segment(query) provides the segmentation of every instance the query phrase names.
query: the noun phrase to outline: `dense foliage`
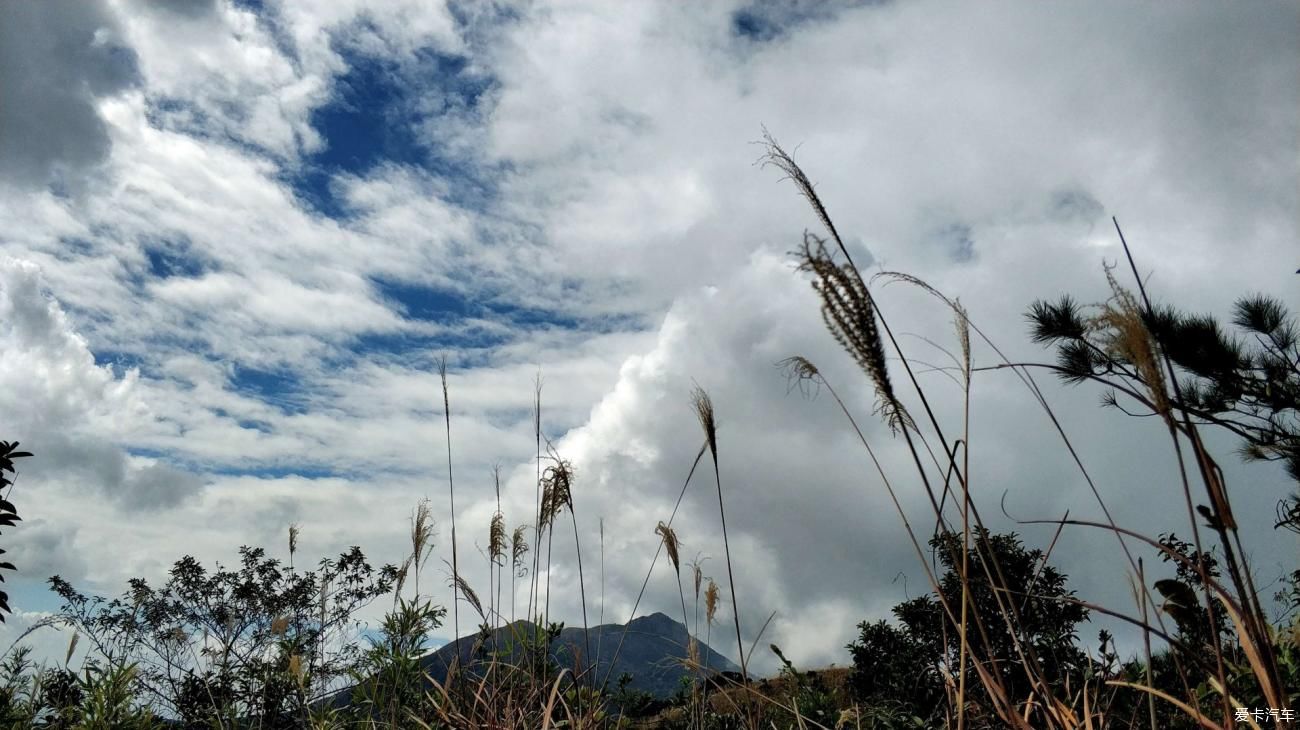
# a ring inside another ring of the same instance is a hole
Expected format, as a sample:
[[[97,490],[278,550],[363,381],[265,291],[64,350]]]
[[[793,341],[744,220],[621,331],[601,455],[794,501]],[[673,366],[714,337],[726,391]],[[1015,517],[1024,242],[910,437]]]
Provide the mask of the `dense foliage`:
[[[164,586],[154,588],[142,579],[131,579],[129,591],[112,600],[86,597],[57,575],[50,579],[51,588],[64,600],[59,616],[91,644],[108,668],[135,667],[134,686],[146,702],[198,727],[242,717],[256,719],[265,727],[288,727],[305,714],[308,706],[334,688],[334,680],[349,676],[360,655],[355,640],[348,641],[347,631],[355,628],[354,611],[392,590],[397,571],[389,564],[376,573],[356,546],[333,560],[323,560],[315,571],[286,570],[260,548],[242,547],[240,568],[209,571],[188,555],[175,563]]]
[[[19,442],[0,441],[0,494],[0,526],[11,527],[21,519],[18,515],[14,504],[8,500],[14,483],[10,475],[16,473],[13,461],[18,458],[29,457],[31,453],[18,450]],[[6,592],[0,590],[0,623],[5,622],[5,613],[12,613]],[[12,563],[0,561],[0,570],[17,570]],[[4,581],[3,574],[0,574],[0,582]],[[0,549],[0,555],[4,554],[6,550]]]
[[[1152,414],[1170,410],[1187,414],[1194,423],[1226,429],[1241,439],[1241,455],[1250,460],[1282,461],[1292,478],[1300,482],[1300,328],[1283,302],[1260,294],[1237,300],[1231,320],[1235,333],[1212,315],[1184,313],[1171,306],[1135,306],[1134,311],[1155,348],[1142,348],[1116,315],[1115,299],[1091,313],[1068,294],[1053,302],[1035,301],[1028,312],[1033,340],[1056,347],[1056,371],[1068,383],[1096,381],[1108,386],[1105,404],[1122,409],[1120,395]],[[1300,495],[1294,495],[1279,504],[1278,523],[1300,529]],[[1169,368],[1150,360],[1152,355],[1168,358]]]
[[[1069,675],[1082,671],[1088,660],[1077,644],[1079,624],[1088,619],[1088,611],[1075,600],[1066,586],[1066,576],[1047,563],[1042,551],[1026,549],[1015,535],[977,532],[967,553],[969,576],[964,589],[961,570],[962,536],[948,533],[934,537],[930,544],[945,571],[939,581],[940,594],[927,594],[895,606],[896,627],[883,621],[861,624],[859,639],[849,646],[855,664],[850,681],[856,698],[865,705],[893,707],[928,724],[942,722],[945,709],[944,677],[956,677],[962,645],[959,631],[948,623],[940,603],[960,607],[965,592],[971,610],[970,625],[979,625],[989,647],[978,653],[987,670],[998,674],[1014,696],[1028,696],[1033,690],[1022,667],[1026,660],[1036,661],[1057,689]],[[1019,618],[1014,624],[1001,619],[1009,606]],[[966,669],[972,689],[981,685],[970,665]],[[976,691],[972,701],[987,703]]]

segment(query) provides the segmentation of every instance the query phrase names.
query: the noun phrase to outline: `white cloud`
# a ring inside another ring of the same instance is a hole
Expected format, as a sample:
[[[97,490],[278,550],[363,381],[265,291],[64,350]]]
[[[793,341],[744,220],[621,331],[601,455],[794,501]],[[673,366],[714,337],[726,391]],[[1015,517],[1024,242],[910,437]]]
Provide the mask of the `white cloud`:
[[[4,90],[0,111],[0,162],[4,171],[0,182],[41,189],[52,182],[66,188],[78,187],[81,179],[106,159],[109,143],[107,130],[95,107],[98,101],[127,89],[137,81],[136,54],[124,43],[116,23],[101,2],[80,3],[57,0],[48,3],[8,5],[0,11],[0,87]]]

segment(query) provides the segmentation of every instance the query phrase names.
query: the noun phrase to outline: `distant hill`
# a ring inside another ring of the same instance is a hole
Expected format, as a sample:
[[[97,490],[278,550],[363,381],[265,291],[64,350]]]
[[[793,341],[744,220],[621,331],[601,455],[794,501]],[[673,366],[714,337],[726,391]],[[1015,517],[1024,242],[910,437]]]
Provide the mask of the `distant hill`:
[[[661,698],[671,696],[680,686],[680,678],[689,673],[681,664],[686,655],[689,635],[684,625],[661,612],[633,619],[627,626],[627,635],[610,674],[610,666],[624,629],[622,624],[607,624],[591,628],[585,641],[582,627],[566,627],[552,646],[551,655],[559,667],[574,669],[576,658],[583,668],[591,666],[599,652],[597,675],[603,679],[608,672],[611,690],[624,672],[632,676],[629,689],[644,691]],[[485,644],[489,652],[499,649],[503,653],[514,645],[513,636],[527,635],[534,627],[530,622],[521,621],[501,629]],[[455,654],[455,647],[449,644],[424,658],[423,663],[429,674],[440,682],[445,678],[446,668]],[[700,641],[700,663],[712,671],[740,671],[728,658],[707,647]],[[459,642],[462,666],[471,666],[471,654],[478,636],[469,636]],[[592,657],[586,656],[585,646],[589,641]],[[510,653],[508,659],[517,659],[517,653]]]
[[[573,670],[576,665],[585,669],[597,663],[596,675],[601,681],[608,674],[610,691],[616,690],[618,679],[625,673],[632,677],[627,689],[645,692],[661,700],[670,697],[680,688],[682,678],[691,675],[681,661],[686,658],[689,635],[683,624],[662,613],[655,613],[631,620],[616,662],[611,665],[624,628],[622,624],[606,624],[590,628],[585,638],[582,627],[565,627],[552,645],[550,655],[557,667]],[[517,637],[529,635],[536,628],[531,622],[519,621],[499,629],[488,639],[483,641],[477,659],[473,653],[480,640],[478,633],[446,645],[422,658],[421,662],[426,672],[439,683],[445,680],[447,670],[459,649],[461,667],[471,672],[483,666],[484,658],[495,655],[505,662],[518,661],[521,653]],[[699,641],[700,662],[709,672],[738,672],[739,668],[729,659]],[[336,706],[347,705],[350,689],[336,694],[331,701]],[[591,654],[589,658],[585,647],[589,642]]]

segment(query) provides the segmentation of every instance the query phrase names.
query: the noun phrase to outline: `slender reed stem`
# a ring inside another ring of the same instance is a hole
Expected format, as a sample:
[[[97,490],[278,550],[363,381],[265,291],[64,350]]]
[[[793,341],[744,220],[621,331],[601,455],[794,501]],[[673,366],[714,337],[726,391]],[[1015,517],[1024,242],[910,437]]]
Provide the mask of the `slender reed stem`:
[[[692,395],[693,404],[705,433],[714,468],[719,507],[720,521],[724,544],[724,550],[731,596],[733,605],[733,617],[742,672],[742,680],[748,686],[748,672],[741,630],[740,611],[738,603],[725,514],[725,508],[721,483],[716,434],[716,422],[712,403],[707,393],[697,386]]]
[[[443,397],[447,444],[447,459],[450,511],[452,559],[453,620],[454,634],[453,642],[456,647],[456,656],[459,656],[459,592],[458,588],[459,580],[455,498],[454,497],[454,483],[452,461],[452,450],[446,356],[439,359],[438,367]]]

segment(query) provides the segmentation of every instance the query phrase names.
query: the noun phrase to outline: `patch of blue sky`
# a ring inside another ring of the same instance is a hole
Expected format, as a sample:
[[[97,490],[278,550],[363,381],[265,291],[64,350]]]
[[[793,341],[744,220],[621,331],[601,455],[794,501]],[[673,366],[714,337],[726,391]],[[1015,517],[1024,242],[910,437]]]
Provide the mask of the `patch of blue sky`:
[[[155,278],[163,279],[175,277],[197,277],[207,272],[210,268],[203,260],[194,254],[190,241],[186,236],[170,239],[158,238],[144,241],[141,245],[149,268],[149,274]]]
[[[122,350],[104,349],[94,349],[93,354],[95,366],[110,368],[116,377],[121,377],[128,371],[133,368],[139,369],[142,374],[146,373],[149,366],[148,361],[139,353]]]
[[[335,219],[346,219],[350,213],[332,181],[340,174],[364,176],[383,164],[409,166],[455,183],[448,187],[448,202],[476,209],[485,206],[496,193],[492,175],[473,161],[456,156],[436,139],[426,138],[420,130],[426,121],[441,114],[459,114],[475,108],[496,81],[472,68],[467,58],[427,48],[417,49],[408,59],[381,58],[361,52],[348,44],[345,31],[331,44],[347,65],[347,71],[335,78],[333,99],[313,112],[310,123],[323,140],[324,146],[287,174],[286,181],[302,201],[318,212]]]
[[[93,241],[78,237],[60,237],[59,246],[55,252],[55,258],[61,261],[71,261],[82,256],[92,255],[96,247]]]
[[[866,4],[883,4],[884,0],[840,0],[836,2],[805,2],[801,0],[755,0],[747,5],[732,12],[730,28],[733,35],[752,42],[763,43],[779,39],[805,23],[828,19],[843,9]]]
[[[344,478],[354,475],[361,474],[363,470],[359,469],[354,473],[347,470],[336,469],[328,466],[306,462],[296,462],[291,464],[233,464],[217,465],[204,470],[209,474],[216,476],[235,477],[253,477],[261,479],[280,479],[294,477],[312,480],[334,478]]]
[[[486,292],[461,293],[445,288],[374,278],[373,282],[382,297],[390,302],[410,320],[439,325],[437,334],[383,340],[372,336],[366,344],[373,346],[384,344],[399,351],[408,347],[419,349],[431,347],[461,351],[483,350],[506,344],[526,330],[554,327],[570,329],[580,327],[580,322],[572,316],[508,304]]]
[[[768,15],[757,11],[750,7],[744,7],[735,11],[732,16],[731,23],[732,33],[756,41],[769,41],[781,34],[781,29]]]
[[[250,419],[238,419],[236,422],[241,429],[254,430],[264,433],[273,433],[273,429],[271,425],[262,421]]]
[[[392,280],[375,276],[371,280],[382,296],[400,306],[406,316],[414,319],[439,321],[464,317],[470,314],[471,306],[470,301],[466,296],[444,289]]]
[[[169,454],[161,450],[142,447],[127,447],[126,453],[134,457],[160,460],[167,461],[171,458]]]
[[[1049,206],[1050,214],[1055,220],[1093,222],[1105,214],[1105,207],[1087,191],[1081,188],[1072,187],[1058,190],[1052,196]]]
[[[206,137],[204,131],[209,121],[207,114],[196,104],[178,98],[155,94],[146,98],[144,112],[146,121],[154,128],[174,130]]]
[[[472,368],[492,365],[496,360],[496,348],[508,344],[512,338],[504,333],[468,327],[466,332],[440,332],[436,334],[388,333],[371,333],[358,336],[351,340],[347,349],[339,349],[323,362],[329,368],[345,368],[353,366],[362,361],[375,366],[435,372],[437,358],[446,354],[450,366],[456,368]]]
[[[64,601],[50,589],[48,582],[49,576],[25,576],[21,572],[8,579],[7,585],[11,604],[17,609],[29,612],[41,612],[58,613]],[[95,595],[77,576],[64,576],[79,592],[89,595]],[[18,565],[20,572],[23,566]]]
[[[289,369],[268,370],[236,365],[229,380],[229,386],[236,392],[277,408],[284,414],[301,414],[309,411],[310,403],[302,379],[295,373]]]
[[[949,258],[956,263],[969,263],[975,258],[976,254],[975,242],[972,229],[969,225],[959,222],[955,222],[944,226],[937,232],[935,238]]]
[[[641,329],[645,325],[640,314],[585,316],[561,309],[519,303],[507,294],[488,290],[461,292],[443,287],[374,278],[372,282],[383,299],[410,321],[430,325],[423,330],[415,328],[396,333],[364,333],[352,339],[345,350],[336,353],[333,365],[343,365],[360,359],[397,363],[409,367],[426,367],[430,352],[453,353],[458,368],[491,364],[497,349],[534,333],[558,330],[598,334]]]
[[[276,479],[288,477],[298,477],[308,479],[341,478],[364,475],[365,469],[359,465],[352,469],[334,467],[320,460],[307,457],[290,462],[259,462],[242,457],[233,462],[217,462],[193,460],[173,452],[143,447],[127,447],[126,452],[133,457],[154,459],[179,469],[197,474],[231,477],[252,477],[266,479]],[[266,424],[251,421],[247,422],[261,426],[258,430],[267,429]],[[240,421],[241,427],[246,422]]]
[[[473,319],[497,323],[505,329],[527,331],[557,328],[603,333],[639,327],[640,315],[587,317],[556,307],[534,306],[517,302],[507,293],[484,290],[462,293],[445,288],[375,277],[371,279],[382,297],[395,304],[409,319],[439,323],[450,326]],[[561,288],[564,296],[579,297],[582,286],[576,282],[565,282]]]

